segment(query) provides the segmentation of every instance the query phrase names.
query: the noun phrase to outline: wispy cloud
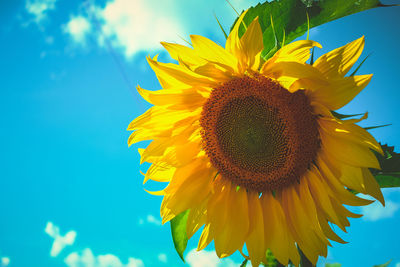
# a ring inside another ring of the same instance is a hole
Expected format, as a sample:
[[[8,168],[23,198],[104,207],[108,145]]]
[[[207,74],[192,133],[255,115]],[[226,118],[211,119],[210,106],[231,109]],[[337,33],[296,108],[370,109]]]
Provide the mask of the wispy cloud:
[[[196,251],[196,249],[192,249],[186,256],[186,262],[192,267],[235,267],[240,265],[240,263],[235,262],[232,260],[228,258],[223,259],[219,259],[215,253],[216,252],[203,250],[201,251]]]
[[[77,44],[84,45],[86,42],[87,35],[91,30],[92,26],[89,20],[86,18],[82,16],[74,16],[76,17],[71,17],[71,18],[67,24],[63,26],[63,32],[69,34],[73,41],[77,43]]]
[[[139,52],[144,51],[149,52],[153,52],[161,49],[160,41],[166,41],[173,42],[180,41],[179,35],[186,37],[190,34],[206,34],[204,33],[222,34],[216,21],[213,16],[214,11],[219,16],[227,31],[236,16],[236,14],[225,1],[216,1],[209,3],[204,3],[200,1],[172,0],[159,1],[157,0],[108,0],[103,6],[91,5],[89,1],[85,2],[84,6],[90,15],[84,15],[88,18],[90,17],[95,25],[91,31],[82,32],[81,38],[91,34],[97,39],[100,46],[111,45],[119,50],[129,59]],[[252,4],[257,4],[255,0],[246,1],[242,0],[232,0],[233,5],[240,11]]]
[[[161,220],[158,219],[154,216],[150,214],[148,215],[147,215],[145,219],[141,218],[139,220],[139,224],[142,225],[146,223],[147,223],[159,226],[161,225]]]
[[[363,215],[363,219],[367,221],[376,221],[381,219],[390,218],[391,218],[400,207],[400,205],[390,200],[386,200],[386,204],[384,208],[380,203],[376,202],[372,204],[367,206],[361,207],[361,211]]]
[[[1,257],[1,261],[0,262],[2,267],[5,267],[9,265],[10,263],[10,258],[8,257]]]
[[[76,236],[76,232],[74,231],[70,231],[66,234],[63,237],[60,233],[59,227],[55,226],[52,222],[48,222],[46,226],[45,231],[48,235],[54,239],[50,253],[51,257],[57,257],[60,253],[66,246],[70,246],[74,243]]]
[[[144,267],[143,261],[140,259],[129,257],[127,263],[123,264],[121,260],[116,255],[110,254],[98,255],[94,255],[90,248],[87,248],[81,251],[74,251],[70,253],[65,257],[64,262],[68,267]],[[68,245],[73,246],[76,236],[76,231],[69,231],[65,236],[61,236],[60,233],[59,227],[54,225],[52,222],[48,222],[45,229],[45,232],[54,239],[50,254],[53,257],[57,257],[64,248]]]
[[[34,21],[39,24],[40,23],[44,20],[47,16],[48,11],[53,10],[55,9],[55,5],[57,0],[27,0],[25,6],[25,8],[28,13],[33,16],[33,21]]]
[[[163,263],[167,263],[168,259],[167,260],[167,255],[164,253],[159,253],[157,257],[159,261]]]
[[[144,265],[142,260],[130,257],[127,264],[123,264],[120,259],[116,256],[111,254],[99,255],[95,256],[90,248],[85,248],[81,253],[75,252],[70,253],[64,260],[65,264],[69,267],[143,267]]]

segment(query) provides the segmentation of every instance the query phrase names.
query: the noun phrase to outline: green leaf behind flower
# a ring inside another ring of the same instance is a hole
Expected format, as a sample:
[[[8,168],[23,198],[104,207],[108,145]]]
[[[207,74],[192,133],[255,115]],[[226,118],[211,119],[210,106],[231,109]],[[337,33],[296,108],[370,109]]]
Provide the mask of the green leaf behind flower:
[[[400,154],[394,151],[394,147],[391,147],[387,145],[381,145],[384,154],[383,156],[377,153],[375,153],[381,167],[381,170],[370,169],[373,175],[374,175],[379,184],[381,188],[396,187],[400,187]]]
[[[273,55],[274,52],[284,45],[281,40],[285,39],[285,43],[289,43],[298,37],[302,35],[309,29],[336,19],[362,11],[381,6],[383,6],[379,0],[274,0],[274,1],[262,3],[250,8],[244,18],[243,22],[248,25],[252,22],[254,18],[258,16],[263,33],[264,49],[262,53],[262,58],[267,59]],[[245,31],[243,24],[239,30],[240,37]],[[273,28],[271,25],[271,19],[273,22]]]
[[[389,260],[389,261],[383,264],[375,265],[372,267],[386,267],[390,265],[388,264],[390,264],[392,260]]]
[[[263,266],[268,267],[284,267],[284,265],[283,265],[276,259],[271,251],[271,250],[268,249],[266,253],[266,263],[263,263]]]
[[[186,210],[178,215],[170,221],[171,227],[171,232],[175,248],[182,260],[185,261],[184,258],[183,254],[187,246],[188,238],[186,232],[186,227],[189,211],[190,210]]]
[[[339,263],[327,263],[326,262],[325,267],[340,267],[343,266]]]
[[[356,114],[343,114],[333,111],[329,111],[333,114],[332,115],[339,119],[344,119],[353,117],[363,115],[362,113]]]

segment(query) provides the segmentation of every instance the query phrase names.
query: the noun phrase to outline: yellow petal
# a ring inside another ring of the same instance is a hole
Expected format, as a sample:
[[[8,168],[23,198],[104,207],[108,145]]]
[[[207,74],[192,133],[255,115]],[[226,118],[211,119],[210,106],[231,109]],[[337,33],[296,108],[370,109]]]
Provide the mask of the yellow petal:
[[[165,192],[169,194],[173,194],[177,192],[181,188],[183,188],[185,183],[189,180],[189,184],[191,180],[200,180],[195,177],[203,177],[203,179],[208,181],[208,174],[214,170],[207,165],[207,161],[204,157],[202,158],[197,158],[193,159],[191,164],[188,164],[177,169],[173,176],[171,181],[166,188]]]
[[[193,236],[195,232],[201,228],[206,222],[207,212],[207,203],[209,203],[205,200],[199,205],[191,208],[189,212],[186,228],[186,232],[189,239]]]
[[[212,63],[207,63],[203,65],[195,68],[192,70],[196,73],[210,78],[221,83],[224,82],[231,80],[233,78],[232,74],[233,75],[232,71],[228,69],[228,70],[216,64]]]
[[[147,101],[152,104],[158,106],[174,105],[175,110],[178,105],[182,109],[190,109],[192,110],[198,107],[202,106],[206,99],[199,91],[200,89],[195,87],[191,87],[183,89],[173,89],[153,91],[143,89],[139,86],[137,86],[138,93]]]
[[[331,200],[328,193],[322,183],[320,179],[318,171],[314,169],[313,171],[308,171],[308,179],[306,179],[308,183],[311,194],[313,197],[314,201],[321,210],[326,214],[330,221],[336,224],[343,230],[345,230],[345,225],[342,224],[332,205]]]
[[[178,177],[174,176],[172,182],[176,179],[182,180],[179,187],[171,187],[169,186],[164,190],[165,194],[171,195],[167,202],[163,205],[162,213],[163,219],[163,223],[168,220],[174,217],[184,211],[200,204],[208,197],[211,189],[211,182],[214,176],[216,171],[212,168],[205,168],[201,169],[195,170],[186,177]],[[179,168],[176,172],[178,173]]]
[[[170,55],[173,59],[177,60],[181,59],[184,63],[192,66],[193,65],[202,65],[206,63],[207,63],[207,61],[196,54],[194,50],[190,48],[183,45],[171,43],[164,42],[160,42],[167,51],[168,51]]]
[[[341,176],[339,176],[339,180],[345,185],[349,188],[361,193],[366,193],[366,191],[363,177],[362,170],[360,167],[355,167],[347,164],[339,163],[340,165],[341,172]]]
[[[279,202],[273,197],[271,193],[264,193],[261,198],[263,210],[264,224],[264,229],[265,247],[270,248],[273,254],[282,265],[287,265],[290,259],[294,265],[298,266],[300,259],[292,234],[289,230],[285,216],[285,215]]]
[[[264,226],[263,213],[260,200],[258,194],[254,192],[248,192],[248,201],[250,225],[249,224],[250,233],[246,241],[247,248],[251,262],[253,266],[258,266],[263,261],[265,262],[266,249],[264,239]]]
[[[372,151],[371,152],[369,148],[348,140],[341,138],[334,137],[325,133],[325,131],[321,130],[320,134],[322,150],[333,158],[343,163],[351,165],[357,167],[367,167],[371,168],[380,169],[379,163]]]
[[[333,231],[331,227],[328,223],[327,219],[323,216],[321,212],[318,212],[317,214],[319,222],[320,225],[326,236],[330,239],[336,242],[344,244],[349,242],[344,241],[342,238],[341,238]]]
[[[150,166],[145,175],[145,177],[143,183],[144,184],[150,179],[154,181],[161,182],[169,182],[173,176],[175,172],[176,168],[169,166],[165,166],[165,164],[157,164],[155,163]]]
[[[169,128],[173,127],[175,123],[193,116],[198,116],[201,112],[201,106],[196,110],[192,112],[188,110],[171,110],[161,106],[153,106],[144,113],[132,121],[129,125],[127,129],[128,130],[147,129],[151,129],[155,130],[158,128],[162,129]]]
[[[151,191],[144,189],[147,193],[154,195],[161,196],[161,195],[165,195],[165,191],[163,190],[155,191]]]
[[[272,64],[283,61],[290,61],[302,63],[306,63],[310,56],[310,49],[316,46],[316,47],[323,48],[320,44],[314,41],[310,40],[302,40],[296,41],[291,43],[284,46],[274,54],[274,56],[265,62],[262,69],[266,70],[270,68]]]
[[[346,226],[350,226],[350,224],[347,218],[347,217],[354,218],[359,218],[363,215],[354,213],[345,208],[343,205],[339,204],[336,200],[332,199],[332,205],[341,220],[342,220],[343,224],[346,223]]]
[[[151,67],[157,76],[163,88],[184,87],[185,85],[190,86],[198,86],[213,87],[217,84],[206,77],[199,75],[173,63],[164,63],[158,62],[154,60],[149,57],[147,57],[148,62]]]
[[[290,62],[282,61],[273,64],[269,66],[264,65],[260,72],[264,75],[278,80],[278,81],[285,80],[289,81],[283,86],[288,89],[293,83],[300,79],[309,78],[307,79],[312,79],[321,83],[326,83],[324,78],[317,69],[310,65],[302,63],[296,62]]]
[[[319,119],[319,123],[322,129],[328,134],[336,137],[345,139],[368,147],[382,154],[383,154],[381,147],[374,137],[361,127],[355,124],[343,122],[339,120],[335,119]]]
[[[197,157],[201,151],[201,144],[200,129],[197,127],[189,127],[178,135],[167,138],[159,138],[151,142],[143,153],[141,157],[141,163],[146,162],[163,162],[174,167],[177,167],[185,165],[189,163]]]
[[[364,47],[364,35],[362,37],[346,45],[336,49],[319,57],[313,65],[320,70],[326,77],[334,79],[342,77],[347,73],[358,59],[361,54]]]
[[[263,36],[258,17],[256,17],[249,26],[241,38],[240,41],[242,44],[243,53],[246,58],[246,62],[242,62],[242,66],[243,65],[256,71],[258,70],[260,61],[260,54],[264,47],[263,44]]]
[[[214,181],[212,195],[209,200],[207,209],[208,211],[207,217],[207,221],[211,224],[212,228],[212,232],[216,232],[217,233],[221,231],[225,224],[227,216],[229,199],[229,195],[231,183],[224,180],[218,175]]]
[[[224,200],[228,200],[227,206],[228,207],[226,220],[230,223],[225,223],[221,232],[215,232],[215,237],[214,239],[216,252],[219,257],[226,257],[230,255],[243,246],[246,237],[248,233],[249,227],[248,202],[246,189],[242,188],[238,190],[232,186],[229,188],[228,197]]]
[[[381,202],[384,207],[385,205],[385,203],[384,198],[379,185],[375,178],[371,173],[369,169],[365,168],[363,168],[362,171],[363,177],[366,193],[372,196]]]
[[[319,223],[318,217],[318,213],[320,213],[311,195],[310,190],[307,183],[305,182],[300,182],[297,186],[299,193],[299,197],[301,205],[309,219],[310,225],[318,236],[324,243],[329,244],[329,241],[327,240],[322,228],[321,227]],[[304,179],[308,179],[306,178],[301,178]]]
[[[193,44],[194,50],[196,54],[210,62],[218,62],[224,65],[229,66],[236,69],[237,63],[236,58],[222,47],[205,37],[197,35],[191,35],[191,40]]]
[[[194,129],[191,125],[198,119],[198,115],[193,117],[190,117],[183,119],[171,124],[165,123],[159,123],[159,124],[155,121],[150,122],[146,122],[146,126],[135,131],[131,134],[128,140],[128,144],[129,146],[140,141],[147,140],[152,140],[156,138],[171,137],[177,135],[190,128]]]
[[[210,233],[210,224],[206,224],[199,239],[198,248],[197,246],[197,251],[203,250],[212,240],[213,237],[212,236]]]
[[[315,265],[319,255],[326,255],[326,245],[317,235],[310,226],[312,225],[307,217],[301,202],[294,187],[289,187],[284,189],[281,193],[281,199],[282,206],[284,211],[290,228],[294,235],[295,233],[296,241],[301,249],[310,261]]]
[[[345,189],[344,185],[340,182],[339,178],[334,175],[329,168],[325,162],[320,158],[316,161],[318,161],[318,166],[321,173],[321,177],[329,187],[332,192],[332,196],[340,200],[343,204],[355,206],[360,206],[367,205],[373,202],[373,201],[365,199],[358,197],[346,189]]]
[[[247,12],[247,10],[240,15],[228,37],[225,45],[225,49],[239,60],[239,62],[243,62],[244,61],[243,56],[244,56],[242,52],[243,50],[242,43],[240,40],[238,32],[243,20],[243,19]],[[241,68],[240,72],[244,71]]]
[[[336,110],[346,105],[357,95],[365,88],[372,78],[372,74],[370,75],[362,75],[346,77],[331,81],[328,86],[322,86],[315,88],[310,95],[312,101],[318,102],[323,104],[331,110]]]

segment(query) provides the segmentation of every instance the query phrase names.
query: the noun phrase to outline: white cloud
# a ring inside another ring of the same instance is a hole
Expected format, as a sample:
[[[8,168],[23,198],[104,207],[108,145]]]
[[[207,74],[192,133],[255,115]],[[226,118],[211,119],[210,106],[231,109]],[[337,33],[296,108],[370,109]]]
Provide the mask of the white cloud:
[[[201,251],[196,251],[196,249],[192,249],[186,256],[186,261],[189,265],[191,267],[235,267],[240,265],[240,263],[237,263],[232,260],[228,258],[223,259],[219,259],[215,253],[216,252],[203,250]]]
[[[85,44],[87,35],[91,30],[92,27],[89,21],[85,17],[81,16],[75,16],[77,17],[72,17],[68,23],[64,26],[63,27],[63,31],[71,36],[74,41],[79,44]]]
[[[25,6],[27,12],[33,16],[36,23],[40,23],[41,21],[47,17],[47,12],[50,10],[54,10],[55,8],[55,4],[57,0],[27,0]]]
[[[395,267],[400,267],[400,262],[396,264]]]
[[[111,254],[101,255],[95,256],[89,247],[82,251],[82,253],[74,252],[70,253],[64,260],[64,261],[68,267],[143,267],[144,265],[142,260],[130,257],[127,264],[123,264],[120,259],[116,256]]]
[[[156,225],[161,225],[161,221],[152,215],[147,215],[146,219],[148,223],[150,223]]]
[[[159,256],[157,257],[159,261],[163,263],[167,263],[167,259],[168,261],[167,256],[165,253],[161,253],[157,255]]]
[[[160,49],[159,41],[164,40],[171,41],[176,40],[178,35],[184,35],[184,30],[174,13],[169,12],[171,9],[169,5],[172,1],[150,1],[140,0],[136,1],[126,0],[115,0],[108,2],[104,8],[99,10],[98,14],[103,23],[102,28],[104,35],[108,38],[110,38],[115,46],[122,48],[126,57],[130,58],[137,52],[143,50],[149,51],[155,49]]]
[[[154,216],[150,214],[148,215],[147,215],[145,219],[141,218],[139,220],[139,224],[142,225],[145,223],[147,223],[159,226],[161,225],[161,220],[158,219]]]
[[[1,266],[4,267],[8,266],[10,262],[10,258],[6,257],[2,257],[1,260]]]
[[[381,219],[388,218],[392,217],[396,211],[400,208],[399,204],[389,200],[386,200],[386,204],[384,208],[379,202],[375,202],[372,204],[367,206],[361,207],[361,211],[363,215],[364,213],[363,219],[369,221],[376,221]]]
[[[180,36],[186,37],[190,34],[217,34],[223,36],[213,15],[214,11],[227,31],[236,17],[235,13],[225,1],[215,1],[209,2],[178,0],[166,0],[162,1],[154,0],[108,0],[103,7],[97,6],[86,6],[92,17],[94,15],[99,22],[102,33],[101,35],[96,34],[100,46],[104,46],[104,38],[107,38],[113,46],[121,50],[127,59],[131,58],[137,53],[141,51],[150,52],[154,52],[161,49],[160,41],[181,42]],[[231,0],[232,4],[240,11],[259,2],[255,0],[246,1],[242,0]],[[83,35],[90,34],[87,30]]]
[[[60,235],[60,232],[59,227],[55,226],[52,222],[48,222],[46,226],[45,231],[48,235],[54,239],[50,253],[51,257],[57,257],[59,254],[66,246],[71,245],[74,243],[76,236],[76,232],[74,231],[70,231],[66,234],[63,236]]]
[[[98,255],[94,255],[90,248],[87,248],[80,252],[74,251],[64,258],[64,263],[69,267],[145,267],[142,260],[131,257],[128,258],[128,262],[124,265],[118,257],[112,254]],[[52,222],[48,222],[45,229],[45,232],[54,239],[50,254],[53,257],[57,257],[62,250],[68,245],[73,245],[76,237],[76,231],[69,231],[65,236],[61,236],[60,233],[59,227],[55,226]]]

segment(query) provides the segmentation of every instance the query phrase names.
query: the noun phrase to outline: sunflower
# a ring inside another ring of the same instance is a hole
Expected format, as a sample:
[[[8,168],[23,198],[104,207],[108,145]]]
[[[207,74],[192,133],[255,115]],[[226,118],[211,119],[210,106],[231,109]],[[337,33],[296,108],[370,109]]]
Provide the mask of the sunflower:
[[[382,153],[381,147],[368,132],[356,124],[367,117],[343,120],[334,116],[332,112],[346,105],[370,82],[372,75],[344,76],[359,58],[364,46],[363,37],[321,56],[311,65],[306,63],[310,57],[310,48],[322,46],[311,40],[296,41],[284,46],[265,62],[260,59],[263,46],[262,31],[256,17],[240,38],[238,32],[245,13],[238,19],[226,41],[225,48],[202,36],[191,35],[192,48],[172,43],[161,43],[178,64],[157,62],[157,57],[147,59],[163,88],[155,92],[138,87],[139,94],[154,106],[133,121],[128,128],[132,133],[128,141],[129,145],[145,140],[152,140],[146,149],[139,149],[142,162],[152,163],[145,174],[144,183],[150,179],[159,182],[169,182],[165,189],[151,193],[162,196],[161,213],[163,224],[183,212],[189,210],[186,232],[189,238],[202,228],[197,250],[202,250],[214,240],[215,250],[219,257],[226,257],[239,250],[242,254],[245,245],[253,267],[266,262],[266,251],[270,250],[279,262],[286,265],[290,262],[298,266],[300,259],[299,248],[314,265],[320,255],[325,256],[331,241],[346,243],[330,228],[333,223],[344,231],[349,224],[348,218],[362,217],[347,210],[344,205],[361,206],[373,202],[354,195],[349,189],[370,195],[384,203],[381,191],[369,168],[380,169],[379,164],[372,150]]]

